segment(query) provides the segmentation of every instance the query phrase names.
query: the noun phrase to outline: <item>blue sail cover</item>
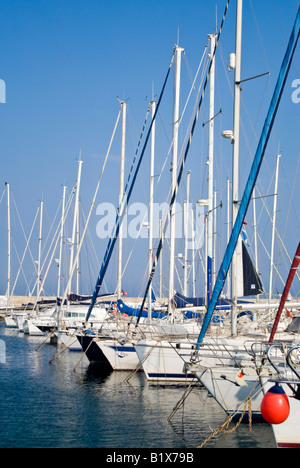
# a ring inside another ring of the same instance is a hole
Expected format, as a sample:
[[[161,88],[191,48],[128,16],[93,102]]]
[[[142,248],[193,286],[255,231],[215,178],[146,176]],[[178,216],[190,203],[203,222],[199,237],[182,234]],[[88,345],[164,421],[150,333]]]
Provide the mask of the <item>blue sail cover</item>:
[[[140,308],[134,308],[127,305],[121,300],[117,300],[117,307],[121,314],[125,314],[129,316],[145,318],[149,317],[148,316],[148,310],[143,309],[141,313]],[[199,312],[191,310],[186,310],[182,312],[183,319],[188,319],[188,320],[192,319],[196,320],[203,317],[203,312]],[[167,311],[160,311],[160,312],[151,310],[151,317],[154,319],[166,319],[170,316]],[[223,321],[222,317],[216,314],[213,319],[213,323],[219,323]]]
[[[121,314],[125,314],[129,316],[139,317],[140,313],[140,308],[134,308],[127,305],[121,300],[118,300],[117,303],[118,310],[119,310]],[[161,312],[151,311],[151,314],[152,318],[162,319],[168,317],[168,312]],[[148,312],[145,308],[141,313],[141,317],[147,318],[148,316]]]
[[[205,298],[203,297],[187,297],[183,295],[178,292],[176,292],[173,298],[174,304],[176,308],[184,308],[189,306],[200,307],[204,307],[205,305]],[[223,308],[223,310],[230,309],[231,305],[231,304],[230,300],[224,299],[222,298],[218,300],[217,305]]]

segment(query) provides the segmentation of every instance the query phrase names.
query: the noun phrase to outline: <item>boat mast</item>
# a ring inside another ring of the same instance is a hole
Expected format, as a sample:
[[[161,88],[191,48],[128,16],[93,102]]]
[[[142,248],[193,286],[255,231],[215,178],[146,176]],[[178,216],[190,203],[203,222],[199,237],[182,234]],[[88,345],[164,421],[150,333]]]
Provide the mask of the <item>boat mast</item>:
[[[274,122],[291,65],[296,48],[299,36],[300,14],[300,7],[297,14],[289,41],[281,66],[275,87],[261,134],[249,175],[244,191],[228,245],[227,246],[217,277],[211,299],[198,339],[196,347],[196,352],[199,350],[214,312],[215,307],[222,291],[235,249],[253,192],[261,166]],[[259,306],[266,307],[263,304]]]
[[[122,114],[121,144],[120,170],[120,177],[119,200],[119,210],[120,212],[124,191],[124,184],[125,162],[125,149],[126,127],[126,117],[127,103],[121,100]],[[119,230],[118,247],[118,256],[117,279],[117,299],[119,300],[122,295],[122,260],[123,238],[123,223],[121,222]],[[122,214],[119,212],[119,217]],[[123,211],[125,208],[123,205]]]
[[[148,248],[149,250],[148,271],[150,276],[152,267],[153,245],[153,207],[154,185],[154,167],[155,145],[155,122],[154,117],[155,115],[156,101],[152,100],[151,105],[151,115],[153,122],[151,133],[151,138],[150,161],[150,176],[149,199],[149,227],[148,234],[149,238],[148,240],[149,244]],[[152,285],[149,290],[148,297],[148,318],[151,322],[152,306],[152,293],[151,295]]]
[[[118,212],[115,223],[114,232],[115,234],[113,238],[111,237],[108,243],[103,262],[101,266],[92,297],[87,313],[85,321],[88,321],[100,291],[107,269],[114,247],[120,231],[120,222],[122,222],[123,217],[123,213],[121,213],[121,217]],[[124,197],[126,196],[127,205],[131,197],[132,191],[141,165],[145,152],[146,147],[149,139],[153,122],[152,118],[149,130],[148,130],[144,144],[133,175],[131,183],[129,184],[131,177],[131,170],[124,192]],[[174,58],[174,52],[172,57],[157,104],[155,112],[156,117],[167,83]],[[138,146],[139,147],[144,132],[145,124],[144,124]],[[146,291],[143,302],[143,308],[145,298],[147,298],[148,290]],[[137,152],[134,159],[135,162]]]
[[[43,201],[41,201],[40,204],[40,218],[39,235],[38,254],[38,259],[37,278],[37,286],[36,290],[37,294],[37,299],[39,298],[40,294],[40,286],[41,276],[40,278],[41,272],[41,251],[42,235],[42,231],[43,211]]]
[[[230,235],[230,181],[228,177],[227,179],[227,244],[229,243]],[[230,278],[230,272],[228,272],[227,281],[227,298],[231,297],[230,296],[231,283]]]
[[[10,294],[11,271],[11,231],[10,210],[10,187],[9,183],[6,182],[7,194],[7,224],[8,232],[7,230],[8,240],[8,261],[7,266],[8,264],[7,275],[7,291],[6,289],[7,304],[9,304]]]
[[[254,233],[254,240],[255,258],[255,268],[257,272],[259,271],[258,260],[257,238],[257,224],[256,205],[256,189],[254,186],[253,195],[253,215]]]
[[[180,166],[174,192],[172,194],[170,204],[170,209],[169,213],[171,214],[172,207],[175,202],[179,185],[181,181],[184,168],[186,162],[190,147],[193,137],[195,128],[198,120],[200,110],[202,105],[203,99],[208,81],[211,64],[210,65],[203,86],[202,93],[198,103],[187,144],[183,154],[183,158]],[[161,236],[159,243],[149,279],[148,280],[144,297],[140,309],[139,315],[136,324],[137,329],[142,313],[145,302],[145,298],[147,298],[149,288],[151,284],[153,276],[155,272],[158,260],[160,256],[162,248],[163,243],[163,239]],[[216,43],[218,44],[221,34],[226,17],[228,9],[229,4],[229,0],[228,0],[225,9],[220,28],[218,34]],[[163,229],[163,233],[165,233],[166,223]],[[176,47],[175,52],[176,54]],[[171,306],[172,308],[172,301]],[[170,296],[170,290],[169,293]],[[169,301],[168,304],[169,307]]]
[[[74,249],[76,232],[77,222],[77,218],[79,214],[79,197],[81,178],[82,166],[83,162],[81,159],[81,151],[80,153],[80,157],[78,163],[78,171],[76,189],[75,199],[74,216],[73,221],[72,238],[71,243],[70,264],[70,272],[72,271],[74,255]],[[72,280],[69,285],[69,294],[71,293],[72,287]]]
[[[213,264],[213,216],[214,212],[213,207],[214,200],[213,199],[213,170],[214,148],[214,98],[215,76],[215,54],[214,52],[215,48],[216,34],[209,34],[210,42],[210,53],[211,57],[210,80],[210,93],[209,116],[209,146],[208,169],[208,204],[207,227],[207,306],[209,303],[211,298],[212,290]]]
[[[64,224],[65,208],[65,204],[66,186],[63,186],[62,206],[61,226],[60,237],[59,257],[58,264],[58,268],[57,297],[59,297],[60,293],[61,276],[61,272],[62,268],[61,269],[62,255],[63,240],[64,232]]]
[[[241,89],[240,85],[241,77],[241,52],[242,30],[242,0],[237,0],[236,17],[236,34],[235,57],[234,109],[233,147],[232,183],[232,226],[234,226],[239,208],[239,144],[240,122],[240,99]],[[233,255],[232,261],[231,280],[231,297],[232,303],[231,330],[232,336],[236,336],[237,332],[236,320],[237,312],[237,275],[238,267],[237,248]]]
[[[218,193],[215,189],[214,194],[214,220],[213,224],[214,228],[213,235],[213,265],[212,280],[213,286],[215,283],[216,273],[215,268],[216,260],[216,256],[217,236],[217,193]]]
[[[194,211],[192,208],[191,215],[191,222],[192,242],[192,275],[193,289],[192,287],[193,293],[193,297],[196,297],[196,288],[195,269],[195,237],[196,235],[195,230]]]
[[[163,271],[163,255],[161,250],[161,252],[159,261],[160,263],[160,300],[162,300],[163,296],[163,278],[164,280]],[[163,233],[162,224],[162,220],[160,217],[159,222],[159,234],[161,240]]]
[[[279,164],[280,154],[277,155],[276,170],[275,179],[274,198],[273,209],[272,230],[271,252],[270,263],[270,267],[269,288],[269,301],[270,301],[272,297],[273,282],[273,278],[274,256],[274,243],[275,237],[276,215],[277,206],[278,190],[278,184]]]
[[[189,170],[187,173],[187,178],[186,199],[184,216],[185,226],[185,244],[184,265],[184,294],[187,298],[188,294],[188,263],[187,259],[188,255],[188,241],[189,225],[190,221],[189,217],[190,213],[189,206],[190,184],[190,175],[191,171]]]
[[[86,233],[90,219],[94,209],[97,195],[99,190],[100,185],[104,172],[114,138],[117,128],[119,120],[121,114],[121,110],[119,110],[115,125],[113,131],[107,152],[104,161],[100,175],[97,182],[96,189],[94,193],[90,208],[80,240],[80,242],[76,254],[75,262],[73,262],[72,268],[69,274],[68,280],[63,295],[62,299],[61,304],[58,310],[58,322],[60,322],[60,318],[62,314],[62,308],[64,304],[71,284],[76,262],[81,250]],[[89,313],[90,314],[94,305],[96,301],[97,295],[95,294],[94,300]],[[86,321],[88,320],[89,316],[87,316]]]
[[[80,224],[79,205],[80,201],[78,200],[77,208],[76,227],[76,254],[77,252],[79,247],[80,237]],[[79,278],[80,272],[79,255],[76,255],[76,294],[79,295]]]
[[[181,56],[184,49],[183,49],[176,45],[175,72],[175,90],[174,109],[173,132],[173,151],[172,174],[172,178],[171,193],[174,193],[176,189],[177,179],[177,166],[178,144],[179,113],[180,86]],[[170,252],[169,275],[168,307],[169,313],[172,313],[173,309],[174,281],[175,257],[176,211],[176,198],[175,198],[170,211]]]

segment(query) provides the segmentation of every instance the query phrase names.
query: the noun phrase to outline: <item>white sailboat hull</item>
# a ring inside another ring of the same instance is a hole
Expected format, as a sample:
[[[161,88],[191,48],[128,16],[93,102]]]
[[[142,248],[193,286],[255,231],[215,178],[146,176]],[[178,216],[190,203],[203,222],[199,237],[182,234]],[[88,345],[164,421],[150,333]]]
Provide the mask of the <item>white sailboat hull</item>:
[[[196,348],[196,341],[188,340],[165,341],[149,340],[140,340],[135,346],[136,351],[141,362],[142,362],[143,368],[148,380],[162,380],[178,381],[195,378],[195,371],[200,368],[194,366],[191,360]],[[244,359],[248,355],[244,346],[244,339],[234,339],[223,337],[225,338],[207,339],[205,342],[205,347],[200,350],[198,355],[201,359],[201,365],[209,367],[215,365],[216,361],[215,357],[218,356],[217,363],[221,357],[228,360],[232,354],[228,354],[229,349],[234,355],[239,354],[238,360]]]
[[[71,351],[78,352],[82,352],[82,348],[78,340],[76,335],[67,331],[59,331],[55,333],[59,343],[63,345]]]
[[[179,347],[177,342],[173,344],[167,341],[147,340],[140,340],[135,346],[136,352],[141,363],[148,381],[184,381],[187,379],[194,378],[194,375],[186,369],[186,365],[190,360],[193,345],[189,344],[182,345],[182,347]]]
[[[15,319],[13,317],[9,316],[5,316],[5,323],[7,328],[17,328],[17,323]]]
[[[24,325],[26,316],[20,316],[16,318],[17,322],[17,326],[20,332],[24,332]]]
[[[282,384],[282,387],[288,397],[290,406],[290,412],[289,416],[286,421],[280,424],[274,425],[273,423],[272,428],[277,448],[300,448],[300,401],[294,398],[291,390],[287,384]],[[266,386],[266,391],[274,384],[268,383]],[[266,384],[266,379],[262,379],[262,384]]]
[[[132,343],[128,343],[122,344],[117,340],[113,340],[107,339],[108,340],[99,341],[95,342],[100,349],[114,371],[131,371],[137,369],[139,366],[139,359],[134,347]]]
[[[251,372],[252,375],[245,375],[241,376],[241,371],[237,368],[232,367],[220,368],[213,367],[207,368],[201,372],[197,372],[196,376],[200,382],[207,390],[228,415],[238,418],[243,414],[248,418],[250,409],[252,418],[262,420],[260,407],[263,395],[260,383],[257,375],[255,371]]]
[[[45,334],[42,330],[35,325],[31,320],[26,320],[24,324],[24,332],[25,334],[29,334],[31,336],[44,336]]]

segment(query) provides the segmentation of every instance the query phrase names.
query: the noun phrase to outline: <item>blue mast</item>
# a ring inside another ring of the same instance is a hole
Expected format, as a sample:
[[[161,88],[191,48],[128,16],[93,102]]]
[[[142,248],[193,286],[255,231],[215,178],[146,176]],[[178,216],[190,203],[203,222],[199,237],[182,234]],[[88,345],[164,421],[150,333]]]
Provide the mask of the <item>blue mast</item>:
[[[264,125],[254,159],[236,219],[229,242],[226,249],[223,260],[218,273],[211,300],[209,304],[199,336],[196,347],[196,351],[198,351],[205,335],[214,311],[217,302],[219,298],[225,282],[232,258],[249,204],[262,162],[278,108],[291,64],[300,34],[299,26],[300,20],[300,7],[299,7],[287,48],[280,70],[275,88]]]
[[[158,101],[155,112],[150,124],[142,151],[130,186],[129,185],[129,181],[131,177],[131,172],[133,168],[133,164],[130,172],[124,192],[123,198],[121,202],[121,208],[116,217],[114,229],[114,235],[109,240],[102,264],[100,270],[86,317],[85,321],[88,321],[100,291],[110,260],[117,239],[119,235],[120,228],[125,212],[124,205],[129,202],[136,179],[143,159],[152,128],[154,122],[161,102],[168,79],[174,58],[174,51]],[[144,126],[142,132],[144,131],[145,125],[144,121]],[[135,154],[134,161],[135,162],[136,155]],[[126,193],[128,188],[128,194]]]

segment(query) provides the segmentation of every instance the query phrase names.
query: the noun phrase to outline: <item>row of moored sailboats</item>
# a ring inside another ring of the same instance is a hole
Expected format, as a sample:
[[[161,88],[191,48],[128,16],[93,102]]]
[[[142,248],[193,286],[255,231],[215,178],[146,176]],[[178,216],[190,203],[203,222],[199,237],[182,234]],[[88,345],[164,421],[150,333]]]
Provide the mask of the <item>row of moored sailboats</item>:
[[[149,270],[149,279],[144,297],[140,304],[123,302],[118,293],[117,298],[99,298],[100,291],[111,254],[119,234],[122,222],[122,205],[116,220],[115,233],[110,240],[91,301],[80,304],[73,304],[48,307],[34,317],[33,311],[12,312],[6,319],[7,326],[17,326],[22,332],[34,335],[47,333],[56,337],[62,345],[71,351],[83,351],[88,359],[114,371],[143,371],[148,381],[156,382],[198,382],[205,387],[230,417],[250,416],[258,420],[264,419],[272,425],[277,447],[300,447],[300,340],[300,320],[297,316],[299,301],[286,303],[290,286],[300,262],[300,243],[297,249],[281,302],[239,301],[234,299],[226,304],[219,302],[230,264],[237,268],[236,249],[240,242],[240,233],[256,181],[291,63],[299,34],[300,14],[299,9],[266,119],[246,187],[240,204],[234,203],[233,230],[213,290],[209,292],[206,305],[193,306],[186,297],[186,305],[182,308],[175,309],[172,277],[169,281],[169,298],[163,303],[149,301],[147,309],[145,305],[150,293],[152,280],[157,266],[162,245],[162,238],[155,256],[149,248],[153,262]],[[275,392],[278,400],[272,403],[271,415],[262,412],[262,404],[275,387],[288,395],[289,413],[280,419],[281,392]],[[170,205],[171,243],[174,216],[173,209],[185,161],[193,134],[193,126],[181,168],[177,172],[173,161],[172,195]],[[214,67],[214,57],[222,29],[223,22],[217,35],[212,36],[213,46],[207,78],[212,78]],[[237,44],[235,62],[235,98],[240,92],[240,64]],[[242,0],[237,1],[237,41],[240,37]],[[182,49],[177,46],[174,53],[178,72]],[[174,142],[177,137],[179,117],[174,114]],[[128,204],[132,188],[130,184],[125,198]],[[153,114],[150,132],[157,112],[157,107]],[[214,108],[209,121],[213,122]],[[239,150],[235,137],[235,151]],[[200,97],[198,112],[203,101]],[[196,112],[194,124],[200,113]],[[277,310],[276,320],[271,320]],[[208,256],[212,255],[208,245]],[[178,110],[178,101],[174,108]],[[235,127],[235,136],[239,133]],[[234,107],[238,115],[239,109]]]

